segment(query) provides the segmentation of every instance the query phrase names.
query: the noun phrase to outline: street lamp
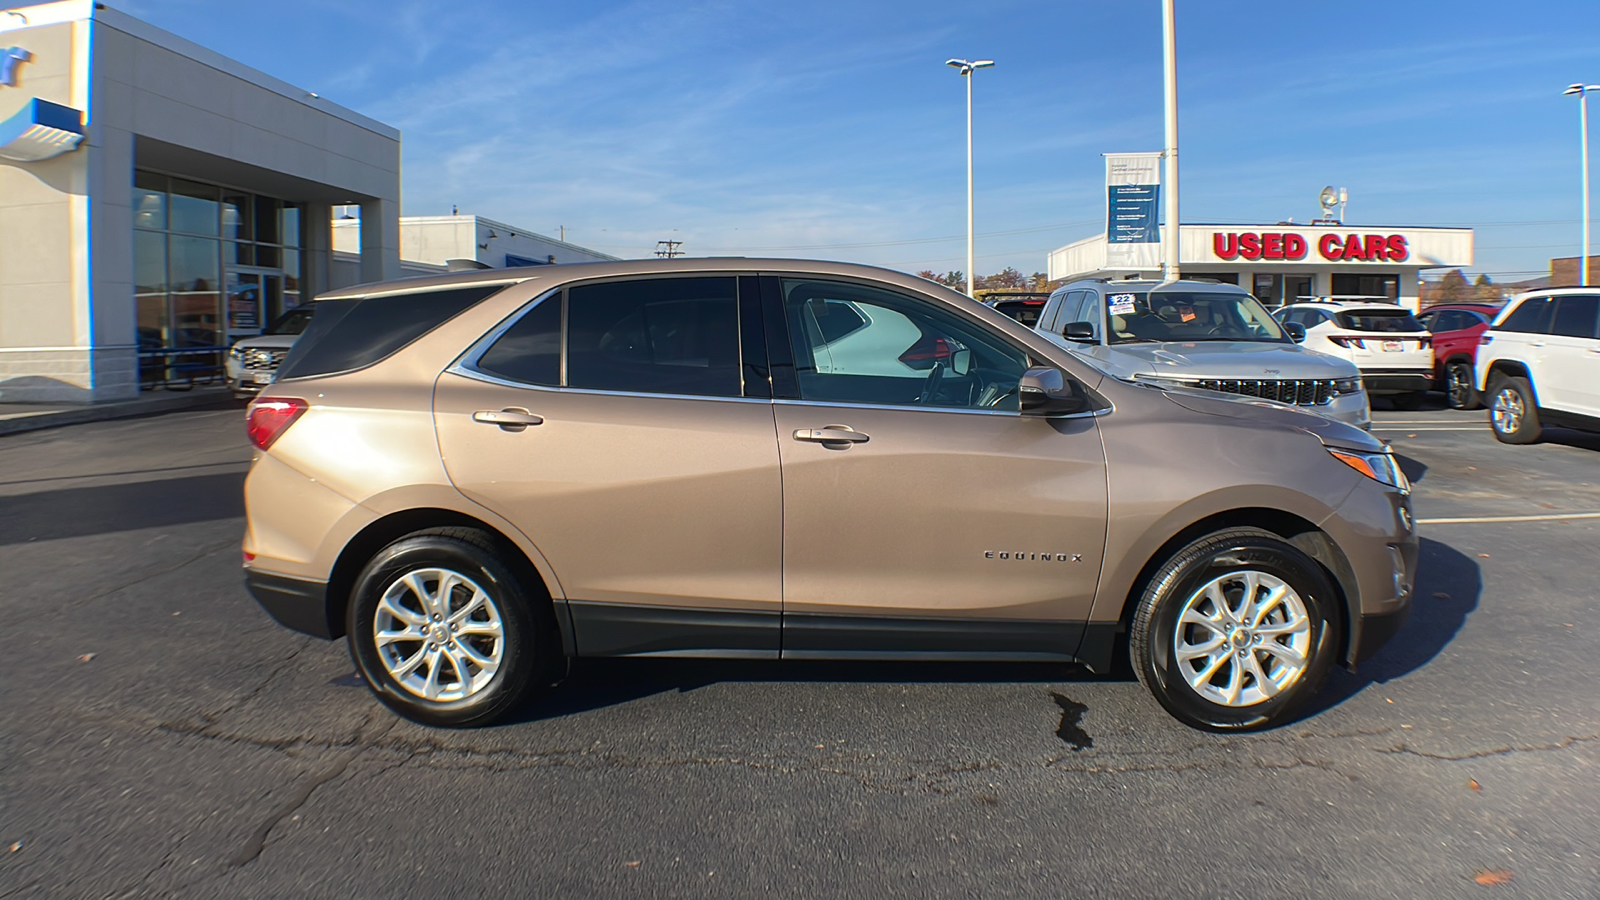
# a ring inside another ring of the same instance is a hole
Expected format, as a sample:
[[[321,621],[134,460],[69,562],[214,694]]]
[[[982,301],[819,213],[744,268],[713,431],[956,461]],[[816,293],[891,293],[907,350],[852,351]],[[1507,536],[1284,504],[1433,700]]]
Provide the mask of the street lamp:
[[[972,74],[976,69],[992,67],[995,61],[985,60],[969,61],[961,59],[949,59],[947,65],[956,68],[966,80],[967,96],[967,269],[968,297],[973,296],[975,290],[974,251],[972,117]]]
[[[1586,85],[1579,83],[1574,83],[1564,90],[1563,95],[1578,95],[1580,99],[1580,109],[1582,188],[1582,244],[1579,271],[1579,284],[1585,286],[1589,285],[1590,229],[1590,205],[1587,116],[1586,105],[1587,93],[1600,90],[1600,85]]]

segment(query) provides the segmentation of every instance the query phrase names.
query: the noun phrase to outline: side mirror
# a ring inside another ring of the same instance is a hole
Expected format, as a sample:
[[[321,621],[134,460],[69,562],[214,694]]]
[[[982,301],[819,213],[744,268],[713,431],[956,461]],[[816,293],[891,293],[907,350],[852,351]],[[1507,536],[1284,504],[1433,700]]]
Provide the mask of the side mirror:
[[[1294,343],[1303,343],[1306,338],[1306,330],[1303,325],[1296,323],[1283,323],[1282,328]]]
[[[950,369],[953,374],[962,376],[970,374],[972,366],[972,353],[970,349],[963,348],[955,351],[951,354]]]
[[[1019,386],[1020,407],[1023,414],[1033,416],[1057,416],[1082,412],[1088,408],[1088,401],[1080,386],[1066,378],[1059,369],[1046,366],[1036,366],[1027,370],[1022,377]]]
[[[1092,324],[1088,322],[1074,322],[1066,325],[1062,333],[1064,338],[1071,341],[1092,343],[1096,341]]]

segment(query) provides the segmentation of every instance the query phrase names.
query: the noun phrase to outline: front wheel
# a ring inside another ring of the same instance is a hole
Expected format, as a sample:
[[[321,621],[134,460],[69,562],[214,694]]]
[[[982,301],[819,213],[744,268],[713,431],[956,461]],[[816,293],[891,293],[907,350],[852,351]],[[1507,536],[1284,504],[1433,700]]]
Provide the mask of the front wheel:
[[[550,668],[550,646],[543,619],[489,535],[472,529],[448,528],[415,533],[390,544],[372,558],[359,576],[346,617],[350,652],[365,682],[381,702],[408,719],[430,725],[465,727],[489,724],[515,708]]]
[[[1507,444],[1530,444],[1539,440],[1542,430],[1531,385],[1524,377],[1502,376],[1496,379],[1490,390],[1491,399],[1490,418],[1492,428],[1497,439]]]
[[[1195,541],[1169,558],[1152,576],[1137,607],[1130,634],[1130,656],[1137,676],[1167,711],[1189,726],[1212,731],[1241,731],[1270,727],[1291,718],[1318,691],[1336,655],[1344,629],[1339,604],[1329,579],[1315,561],[1271,532],[1242,528],[1219,532]]]
[[[1479,405],[1479,398],[1474,382],[1474,372],[1471,364],[1459,361],[1450,363],[1446,368],[1445,376],[1447,405],[1452,409],[1463,410],[1476,409]]]

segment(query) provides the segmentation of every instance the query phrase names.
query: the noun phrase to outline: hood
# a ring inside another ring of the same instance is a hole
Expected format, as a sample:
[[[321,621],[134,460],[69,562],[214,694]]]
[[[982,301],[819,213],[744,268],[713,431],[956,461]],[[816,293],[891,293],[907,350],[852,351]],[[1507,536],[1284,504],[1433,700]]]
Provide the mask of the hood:
[[[1223,394],[1205,390],[1163,386],[1159,388],[1176,405],[1194,412],[1243,420],[1264,425],[1288,428],[1314,436],[1326,446],[1363,452],[1380,452],[1386,445],[1362,429],[1312,412],[1263,400]]]
[[[234,343],[233,347],[243,349],[289,349],[300,336],[296,334],[284,334],[282,335],[262,335],[243,338]]]
[[[1195,378],[1240,379],[1282,378],[1287,379],[1334,379],[1359,377],[1359,369],[1347,360],[1309,350],[1296,344],[1240,341],[1216,341],[1212,342],[1176,342],[1121,344],[1105,348],[1124,377],[1140,374]]]

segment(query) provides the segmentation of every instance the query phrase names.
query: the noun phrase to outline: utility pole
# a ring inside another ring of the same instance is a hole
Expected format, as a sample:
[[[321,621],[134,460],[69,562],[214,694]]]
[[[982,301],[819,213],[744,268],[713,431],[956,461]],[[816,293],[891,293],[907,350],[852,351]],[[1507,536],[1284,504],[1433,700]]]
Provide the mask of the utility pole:
[[[682,245],[683,241],[662,240],[657,242],[655,253],[656,257],[671,259],[683,255],[683,251],[679,249]]]
[[[1178,131],[1176,89],[1175,32],[1173,0],[1163,0],[1164,92],[1165,147],[1164,152],[1164,209],[1166,222],[1163,281],[1179,280],[1180,245],[1180,233],[1178,181]]]

